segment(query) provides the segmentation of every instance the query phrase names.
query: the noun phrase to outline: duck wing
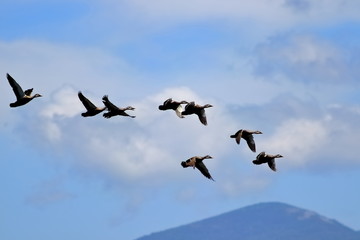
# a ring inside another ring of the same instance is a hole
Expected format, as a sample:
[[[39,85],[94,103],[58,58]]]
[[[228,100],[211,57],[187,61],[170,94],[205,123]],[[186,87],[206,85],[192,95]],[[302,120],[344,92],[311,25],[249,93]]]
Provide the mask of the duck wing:
[[[84,106],[87,110],[92,110],[96,109],[96,106],[87,98],[80,92],[78,92],[78,96]]]
[[[253,161],[255,164],[259,164],[264,163],[264,159],[266,154],[265,154],[264,150],[263,152],[259,153],[256,158],[257,159]],[[255,163],[254,161],[258,162],[259,163]]]
[[[172,102],[172,98],[168,98],[168,99],[164,101],[163,106],[167,106],[168,105]]]
[[[33,88],[29,89],[28,89],[24,91],[24,93],[25,95],[30,96],[33,90]]]
[[[205,177],[214,181],[214,180],[210,174],[204,163],[201,161],[197,161],[199,162],[196,162],[195,166]]]
[[[102,99],[104,104],[110,111],[115,110],[119,110],[119,108],[117,106],[110,102],[107,95],[105,95]]]
[[[248,134],[245,138],[245,139],[247,143],[247,144],[251,150],[251,151],[256,152],[256,148],[254,138],[252,134]]]
[[[172,98],[168,98],[170,99],[165,100],[161,106],[160,104],[158,108],[161,110],[165,110],[169,109],[169,105],[172,101]]]
[[[203,125],[207,125],[207,120],[205,112],[205,109],[201,109],[197,114],[200,121]]]
[[[7,78],[9,82],[9,83],[11,86],[15,95],[18,100],[24,97],[25,95],[25,94],[20,85],[16,82],[14,78],[13,78],[8,74],[7,73]]]
[[[276,168],[275,159],[273,158],[268,161],[268,166],[274,171],[276,171]]]

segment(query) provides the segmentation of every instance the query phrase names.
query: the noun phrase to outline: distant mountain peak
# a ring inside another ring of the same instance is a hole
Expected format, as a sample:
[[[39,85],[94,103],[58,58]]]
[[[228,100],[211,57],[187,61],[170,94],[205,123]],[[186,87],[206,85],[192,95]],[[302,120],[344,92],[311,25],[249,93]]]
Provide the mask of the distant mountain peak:
[[[307,220],[311,218],[315,218],[322,221],[331,224],[333,224],[337,222],[334,220],[321,215],[313,211],[308,210],[293,206],[285,203],[277,202],[265,202],[263,203],[258,203],[247,207],[245,208],[258,207],[269,208],[280,209],[290,215],[292,215],[298,220]]]
[[[145,236],[137,240],[184,240],[182,239],[193,240],[203,239],[212,240],[233,240],[237,239],[246,240],[316,240],[322,239],[331,240],[360,240],[359,233],[341,224],[335,220],[330,219],[310,210],[303,209],[283,203],[277,202],[266,202],[252,205],[235,210],[189,224]]]

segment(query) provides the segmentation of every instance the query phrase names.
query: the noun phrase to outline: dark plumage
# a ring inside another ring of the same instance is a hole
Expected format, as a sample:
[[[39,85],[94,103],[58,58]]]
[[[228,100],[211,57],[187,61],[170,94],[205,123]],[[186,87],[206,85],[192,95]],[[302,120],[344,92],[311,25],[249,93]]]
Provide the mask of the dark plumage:
[[[185,110],[182,113],[182,115],[187,115],[196,114],[198,117],[200,121],[203,125],[207,125],[207,121],[205,112],[205,108],[214,107],[210,104],[207,104],[202,106],[194,103],[195,102],[190,102],[185,106]]]
[[[196,167],[205,177],[214,181],[208,170],[203,162],[204,159],[211,159],[212,157],[208,155],[202,157],[196,156],[192,157],[185,161],[182,161],[181,164],[183,168],[191,167],[195,168]]]
[[[241,144],[240,143],[241,138],[245,139],[248,145],[251,150],[251,151],[256,152],[256,148],[255,143],[253,136],[253,134],[261,134],[263,133],[257,130],[255,131],[241,129],[234,134],[229,137],[234,138],[236,139],[237,144]]]
[[[119,108],[109,101],[108,97],[106,94],[102,99],[104,104],[106,107],[108,111],[102,115],[106,118],[110,118],[117,115],[126,116],[133,118],[135,118],[135,116],[132,116],[126,113],[125,111],[128,110],[133,110],[136,108],[129,106],[125,108]]]
[[[87,110],[86,112],[80,114],[84,117],[94,116],[100,113],[106,109],[106,107],[101,107],[103,108],[97,107],[87,98],[79,91],[78,94],[79,99],[80,99],[84,106]]]
[[[256,160],[253,160],[252,162],[257,165],[264,164],[262,163],[267,163],[270,168],[274,171],[276,171],[275,157],[276,158],[282,158],[283,156],[279,154],[273,155],[267,154],[264,152],[262,152],[257,155]]]
[[[183,109],[181,105],[181,104],[185,104],[189,103],[186,101],[182,101],[178,102],[179,101],[173,101],[172,98],[168,98],[162,105],[159,105],[159,110],[163,110],[163,111],[172,109],[173,110],[175,111],[178,117],[183,118],[182,113]]]
[[[37,94],[31,96],[31,94],[33,90],[33,88],[23,91],[20,85],[16,82],[14,78],[13,78],[8,74],[7,73],[7,77],[9,84],[10,84],[17,99],[14,103],[10,103],[10,107],[18,107],[26,104],[32,100],[33,99],[39,97],[40,97],[43,95]]]

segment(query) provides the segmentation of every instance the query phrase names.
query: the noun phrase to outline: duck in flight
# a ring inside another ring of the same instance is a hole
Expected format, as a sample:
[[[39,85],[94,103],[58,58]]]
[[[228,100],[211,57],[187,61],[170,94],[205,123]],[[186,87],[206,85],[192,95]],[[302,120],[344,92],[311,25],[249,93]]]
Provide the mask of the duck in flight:
[[[240,141],[242,137],[245,141],[246,139],[247,144],[251,150],[251,151],[256,152],[256,148],[254,139],[253,134],[262,134],[262,132],[257,130],[253,131],[249,130],[241,129],[234,134],[230,136],[231,138],[235,138],[237,144],[240,144]]]
[[[190,102],[185,106],[185,110],[182,113],[183,116],[186,115],[196,114],[198,117],[200,121],[203,125],[207,125],[207,120],[205,112],[205,108],[209,108],[214,106],[210,104],[206,104],[202,106],[197,104],[194,103],[196,102]]]
[[[126,116],[133,118],[135,118],[135,116],[132,116],[126,113],[125,111],[128,110],[133,110],[136,108],[129,106],[125,108],[120,108],[115,105],[111,102],[109,100],[107,95],[105,95],[102,99],[104,104],[106,107],[108,111],[109,112],[104,113],[103,116],[103,117],[108,118],[110,118],[117,115]]]
[[[14,78],[12,78],[7,72],[7,78],[9,83],[13,90],[14,94],[15,94],[17,99],[15,102],[11,103],[10,102],[10,107],[18,107],[26,104],[35,98],[40,97],[42,97],[42,95],[38,94],[31,95],[33,88],[23,91],[23,90],[20,85],[16,82]]]
[[[188,104],[188,102],[186,101],[175,101],[171,99],[173,98],[168,98],[170,99],[165,100],[163,104],[158,106],[159,110],[166,111],[164,110],[169,110],[171,109],[175,111],[178,117],[183,118],[185,118],[182,115],[183,109],[181,104]]]
[[[266,152],[262,152],[257,155],[256,160],[253,160],[252,162],[257,165],[264,164],[262,163],[267,163],[270,168],[274,171],[276,171],[275,157],[276,158],[282,158],[283,156],[279,154],[274,155],[268,154],[264,153]]]
[[[94,116],[100,113],[106,109],[106,107],[97,107],[87,98],[79,91],[78,94],[78,96],[80,100],[86,109],[87,111],[80,114],[84,117],[87,117]]]
[[[205,177],[214,181],[208,170],[203,162],[204,159],[211,159],[213,158],[209,155],[205,155],[207,156],[199,157],[201,156],[196,156],[192,157],[185,161],[182,161],[181,164],[183,168],[192,167],[195,169],[196,167]]]

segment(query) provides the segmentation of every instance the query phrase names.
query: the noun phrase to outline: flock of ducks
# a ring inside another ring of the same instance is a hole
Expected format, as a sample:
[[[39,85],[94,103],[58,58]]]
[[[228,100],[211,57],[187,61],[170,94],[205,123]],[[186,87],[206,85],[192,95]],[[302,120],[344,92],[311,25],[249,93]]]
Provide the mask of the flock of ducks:
[[[131,106],[121,108],[113,104],[109,99],[107,95],[103,96],[102,101],[105,107],[97,107],[79,91],[78,96],[80,100],[86,109],[86,112],[81,113],[81,116],[86,117],[91,117],[103,112],[103,111],[108,110],[103,115],[104,118],[110,118],[118,115],[132,118],[136,117],[132,115],[129,115],[126,111],[131,110],[135,110],[135,108]],[[170,98],[163,102],[158,108],[163,111],[168,110],[174,110],[176,114],[179,118],[184,118],[184,116],[193,114],[197,115],[201,123],[206,126],[207,122],[205,111],[206,108],[214,107],[211,104],[199,105],[194,102],[180,101],[175,101]],[[42,97],[42,95],[38,94],[31,95],[33,90],[33,88],[24,91],[14,78],[7,73],[7,78],[10,85],[11,86],[16,97],[16,102],[10,103],[10,107],[17,107],[25,105],[35,98]],[[181,166],[184,168],[191,167],[196,168],[207,178],[214,181],[209,171],[203,162],[204,159],[213,159],[209,154],[205,156],[195,156],[181,162]],[[262,134],[262,132],[257,130],[255,131],[241,129],[229,137],[231,138],[235,138],[236,143],[240,144],[241,139],[244,139],[252,152],[256,152],[256,148],[253,134]],[[261,151],[252,162],[257,165],[267,163],[271,170],[276,171],[275,159],[283,157],[281,154],[271,155]],[[186,104],[183,109],[182,104]]]

